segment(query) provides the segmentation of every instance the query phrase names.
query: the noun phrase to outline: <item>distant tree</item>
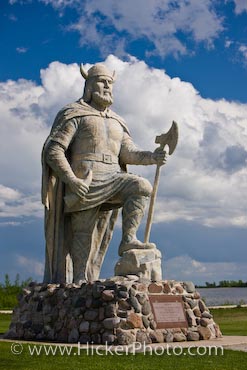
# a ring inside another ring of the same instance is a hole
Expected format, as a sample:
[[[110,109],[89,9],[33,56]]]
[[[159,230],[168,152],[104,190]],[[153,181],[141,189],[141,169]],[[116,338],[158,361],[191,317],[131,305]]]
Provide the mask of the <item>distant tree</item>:
[[[13,284],[11,282],[8,274],[5,274],[5,276],[4,283],[0,283],[0,309],[13,309],[14,307],[17,303],[17,298],[18,294],[20,294],[23,288],[24,287],[28,285],[32,280],[31,278],[25,279],[27,280],[20,281],[20,276],[21,275],[17,274]]]

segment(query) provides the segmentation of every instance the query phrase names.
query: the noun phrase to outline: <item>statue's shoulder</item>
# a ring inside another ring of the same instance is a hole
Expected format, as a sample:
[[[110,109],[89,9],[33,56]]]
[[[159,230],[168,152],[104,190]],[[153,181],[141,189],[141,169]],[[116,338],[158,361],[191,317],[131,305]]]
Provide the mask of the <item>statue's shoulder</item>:
[[[124,130],[125,131],[130,135],[130,132],[128,128],[124,119],[111,110],[109,110],[108,115],[111,118],[116,120],[120,123]]]
[[[58,112],[57,117],[60,117],[66,120],[68,120],[75,117],[87,116],[88,115],[93,115],[94,111],[90,106],[81,99],[75,102],[71,103],[70,103],[65,106]]]
[[[74,118],[95,115],[97,115],[96,111],[81,99],[77,101],[66,105],[62,108],[60,109],[55,118],[51,131],[51,133],[53,133],[63,128],[67,121],[68,121]]]

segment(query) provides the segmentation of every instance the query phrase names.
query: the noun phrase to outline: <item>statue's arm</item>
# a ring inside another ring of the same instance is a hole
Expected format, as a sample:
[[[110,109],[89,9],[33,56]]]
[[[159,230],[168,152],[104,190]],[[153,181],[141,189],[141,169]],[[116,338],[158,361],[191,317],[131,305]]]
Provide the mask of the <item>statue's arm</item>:
[[[64,183],[69,185],[72,191],[79,196],[82,197],[86,194],[89,188],[84,182],[84,181],[76,177],[66,157],[66,152],[69,146],[73,139],[78,127],[77,123],[75,119],[67,122],[63,129],[59,131],[56,135],[54,135],[48,145],[46,150],[45,159],[47,163],[53,170],[56,174]]]
[[[124,164],[139,165],[148,165],[157,164],[164,161],[165,163],[165,153],[163,154],[157,152],[145,151],[141,150],[136,146],[128,133],[124,132],[121,148],[120,153],[120,162]]]

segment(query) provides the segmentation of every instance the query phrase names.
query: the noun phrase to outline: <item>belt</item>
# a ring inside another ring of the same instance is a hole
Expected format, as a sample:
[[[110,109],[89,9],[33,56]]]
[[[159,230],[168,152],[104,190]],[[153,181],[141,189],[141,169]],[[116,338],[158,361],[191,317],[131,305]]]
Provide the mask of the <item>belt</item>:
[[[98,153],[80,153],[78,154],[73,154],[72,156],[72,160],[78,160],[83,161],[81,160],[92,161],[101,162],[109,164],[118,164],[119,162],[118,157],[110,154]]]

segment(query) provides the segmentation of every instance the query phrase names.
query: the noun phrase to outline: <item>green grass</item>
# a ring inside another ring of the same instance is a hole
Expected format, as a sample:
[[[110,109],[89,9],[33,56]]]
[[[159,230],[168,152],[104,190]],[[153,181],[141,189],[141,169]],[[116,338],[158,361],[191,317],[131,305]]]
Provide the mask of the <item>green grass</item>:
[[[247,310],[246,306],[241,308],[225,309],[212,309],[210,310],[213,315],[214,319],[217,324],[219,324],[221,330],[224,335],[243,335],[247,336]]]
[[[5,333],[8,329],[10,324],[11,318],[11,314],[0,314],[0,334],[1,334]]]
[[[168,355],[166,352],[161,355],[139,354],[132,354],[119,356],[110,354],[102,356],[98,355],[87,355],[86,351],[81,351],[78,356],[76,347],[71,355],[62,356],[60,353],[55,356],[42,354],[41,356],[35,355],[31,356],[28,347],[33,345],[27,344],[23,345],[23,352],[19,355],[15,355],[11,353],[11,343],[0,343],[1,354],[0,369],[5,370],[48,370],[52,369],[67,370],[71,369],[76,370],[82,369],[93,370],[98,370],[102,369],[107,370],[159,370],[164,368],[167,370],[171,369],[182,370],[202,370],[206,369],[215,370],[246,370],[247,353],[227,350],[225,350],[223,355],[220,354],[211,356],[207,355],[202,356],[197,355],[193,352],[194,356],[189,356],[188,351],[184,350],[179,356],[174,354]]]
[[[154,355],[143,354],[118,356],[109,354],[101,356],[97,355],[87,355],[86,351],[81,351],[80,356],[77,353],[77,348],[73,348],[73,353],[62,356],[59,352],[54,357],[52,354],[46,355],[42,352],[41,356],[35,355],[31,356],[29,352],[28,346],[34,346],[31,344],[24,344],[22,354],[18,355],[11,354],[11,343],[3,341],[0,345],[0,370],[48,370],[52,369],[67,370],[72,369],[101,370],[99,369],[110,370],[159,370],[164,368],[167,370],[171,369],[182,370],[202,370],[206,369],[215,370],[246,370],[247,353],[228,350],[224,350],[224,354],[212,355],[207,354],[203,356],[189,356],[188,351],[184,350],[180,356],[173,354]],[[215,320],[219,325],[224,335],[247,335],[247,308],[235,308],[233,309],[221,309],[211,310]],[[0,333],[5,332],[8,328],[10,321],[11,315],[1,315],[0,316]],[[194,342],[191,342],[192,347]]]

